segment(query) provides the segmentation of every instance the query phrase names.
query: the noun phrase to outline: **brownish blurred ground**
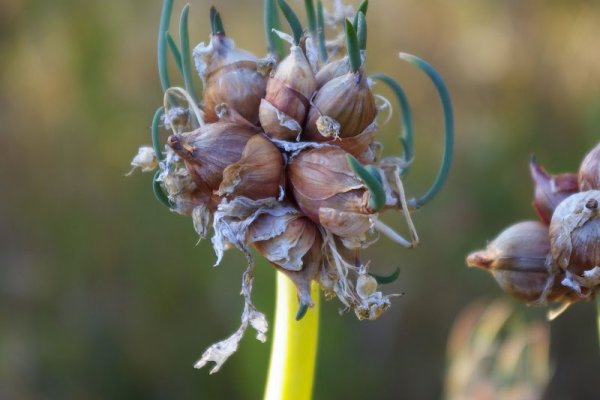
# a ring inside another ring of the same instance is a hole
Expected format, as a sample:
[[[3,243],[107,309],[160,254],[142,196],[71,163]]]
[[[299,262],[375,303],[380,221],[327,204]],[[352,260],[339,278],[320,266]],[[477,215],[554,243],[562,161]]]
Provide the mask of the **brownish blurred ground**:
[[[0,399],[219,398],[260,399],[266,375],[269,346],[245,338],[237,355],[215,377],[191,367],[206,346],[230,333],[237,324],[242,302],[238,295],[243,259],[230,253],[221,267],[212,270],[214,257],[208,241],[198,245],[190,221],[166,211],[152,196],[148,174],[124,178],[130,160],[140,143],[149,143],[149,122],[161,98],[155,63],[155,41],[161,1],[43,1],[3,0],[0,4],[0,177],[3,186],[0,207]],[[423,243],[413,252],[382,241],[368,254],[381,273],[400,265],[402,277],[389,289],[406,293],[380,321],[358,323],[352,315],[338,316],[335,301],[324,305],[315,399],[435,399],[441,397],[447,334],[459,310],[476,298],[500,296],[500,291],[485,273],[465,269],[464,254],[481,246],[512,221],[534,218],[527,164],[531,152],[552,172],[575,170],[583,154],[600,140],[600,1],[570,1],[372,0],[369,11],[368,71],[391,73],[406,89],[415,113],[417,156],[406,186],[409,194],[419,195],[433,178],[441,152],[441,110],[432,86],[420,72],[396,58],[400,50],[426,57],[444,75],[454,101],[457,132],[455,162],[449,182],[437,199],[414,216]],[[552,325],[552,358],[556,372],[545,399],[588,399],[600,397],[596,379],[600,366],[592,304],[576,305]],[[259,1],[218,0],[214,3],[220,8],[228,33],[242,46],[262,55],[265,50]],[[256,304],[272,317],[274,272],[262,263],[255,284]],[[208,38],[208,2],[196,0],[191,3],[191,37],[194,43]],[[388,152],[399,152],[394,121],[380,134]],[[543,311],[521,307],[530,320],[543,320]],[[392,224],[403,226],[399,216],[390,218]],[[184,2],[175,1],[175,10],[180,10]]]

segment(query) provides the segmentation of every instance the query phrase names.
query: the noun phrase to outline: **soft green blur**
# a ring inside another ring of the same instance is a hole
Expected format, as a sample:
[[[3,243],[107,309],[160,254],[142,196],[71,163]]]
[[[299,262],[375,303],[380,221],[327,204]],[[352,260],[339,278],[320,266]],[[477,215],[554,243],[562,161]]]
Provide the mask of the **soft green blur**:
[[[3,186],[0,207],[0,399],[254,399],[262,397],[270,347],[247,335],[236,354],[216,376],[191,368],[206,347],[236,330],[243,302],[238,292],[245,259],[232,250],[219,268],[211,268],[215,258],[208,240],[199,244],[190,220],[169,212],[153,198],[149,174],[124,177],[138,145],[150,142],[149,122],[162,97],[157,74],[155,48],[161,1],[1,0],[0,9],[0,177]],[[376,272],[387,273],[400,266],[400,279],[387,290],[406,294],[377,322],[357,322],[353,315],[339,316],[337,300],[322,304],[321,337],[315,389],[315,399],[439,399],[444,379],[446,341],[455,316],[474,299],[500,297],[500,290],[485,272],[467,270],[463,258],[512,222],[534,218],[527,162],[532,152],[551,173],[576,170],[583,154],[600,140],[600,1],[372,0],[369,8],[368,71],[392,74],[404,86],[415,112],[416,158],[405,187],[410,196],[422,195],[434,177],[441,154],[441,109],[432,85],[420,71],[396,57],[401,50],[426,58],[444,76],[454,101],[457,138],[454,168],[441,194],[414,216],[422,243],[416,250],[404,250],[383,239],[366,254]],[[600,368],[593,304],[578,304],[551,325],[551,357],[556,372],[544,397],[550,399],[598,397],[597,372]],[[241,46],[262,55],[265,51],[260,1],[216,0],[228,33]],[[255,296],[257,307],[273,319],[274,270],[261,261],[256,269]],[[190,11],[190,36],[194,44],[209,37],[208,12],[211,2],[193,0]],[[397,116],[379,133],[388,154],[401,152],[396,130]],[[544,311],[519,305],[530,320],[543,320]],[[401,215],[389,215],[388,222],[404,230]],[[174,26],[183,1],[175,1]],[[300,11],[301,2],[290,2]]]

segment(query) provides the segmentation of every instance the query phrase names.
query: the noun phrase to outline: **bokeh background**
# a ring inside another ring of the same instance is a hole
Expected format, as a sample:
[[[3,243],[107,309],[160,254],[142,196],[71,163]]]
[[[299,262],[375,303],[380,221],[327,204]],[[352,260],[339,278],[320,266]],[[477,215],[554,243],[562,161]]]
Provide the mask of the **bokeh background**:
[[[161,1],[133,0],[48,1],[2,0],[0,4],[0,281],[0,399],[259,399],[265,382],[270,344],[260,344],[248,333],[236,355],[214,377],[191,367],[207,345],[230,334],[237,326],[242,305],[238,290],[245,261],[232,250],[220,267],[212,268],[214,257],[209,241],[198,244],[190,220],[166,211],[152,196],[150,175],[124,176],[139,144],[150,143],[149,121],[162,98],[157,76],[155,48]],[[434,0],[371,1],[369,12],[368,71],[392,74],[404,86],[415,112],[416,160],[405,185],[410,195],[419,195],[432,181],[441,155],[441,110],[433,86],[418,70],[396,58],[400,50],[426,57],[443,75],[451,92],[456,114],[456,154],[450,179],[439,197],[414,215],[422,245],[416,250],[403,250],[383,240],[366,254],[377,272],[386,273],[400,266],[402,276],[387,290],[406,294],[377,322],[357,322],[353,315],[339,316],[336,300],[323,305],[315,399],[436,399],[442,397],[447,364],[446,345],[456,315],[475,300],[486,302],[503,294],[485,272],[466,270],[464,254],[483,245],[511,222],[536,218],[531,207],[532,186],[527,171],[531,153],[551,172],[575,171],[584,153],[600,140],[600,2],[589,0],[552,1]],[[588,399],[600,396],[597,379],[600,363],[593,304],[577,304],[550,325],[552,380],[542,395],[544,399]],[[228,33],[239,45],[258,54],[265,54],[260,1],[217,0]],[[254,287],[257,306],[273,318],[274,270],[261,262]],[[208,39],[208,1],[192,0],[190,34],[194,43]],[[397,116],[379,133],[389,154],[398,153]],[[544,323],[544,311],[513,303],[525,320]],[[386,220],[402,230],[403,220],[393,215]],[[184,2],[175,1],[173,27]]]

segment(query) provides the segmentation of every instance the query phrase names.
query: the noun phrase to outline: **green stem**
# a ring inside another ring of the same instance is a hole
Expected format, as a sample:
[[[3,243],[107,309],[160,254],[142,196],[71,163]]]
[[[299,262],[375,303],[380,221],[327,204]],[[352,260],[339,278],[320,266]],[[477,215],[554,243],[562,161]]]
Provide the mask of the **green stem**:
[[[367,28],[365,16],[362,12],[358,13],[357,23],[355,27],[357,34],[359,49],[362,50],[366,50],[367,38]]]
[[[296,312],[298,305],[298,301],[296,289],[292,281],[282,273],[277,271],[277,284],[275,322],[270,363],[264,400],[310,400],[312,396],[316,362],[318,340],[320,296],[318,285],[313,282],[311,288],[314,306],[301,321],[296,321]]]
[[[361,58],[359,45],[358,40],[355,29],[350,21],[346,19],[345,24],[345,32],[346,36],[347,50],[352,70],[356,72],[360,69],[361,65]]]
[[[313,0],[304,0],[306,12],[307,14],[308,28],[313,40],[317,40],[317,29],[316,14],[314,5]]]
[[[438,92],[442,104],[444,117],[444,150],[440,167],[434,182],[427,192],[420,198],[411,200],[412,205],[416,208],[421,207],[435,197],[447,179],[452,161],[454,137],[454,124],[451,100],[447,89],[439,73],[428,63],[419,57],[405,53],[400,53],[399,57],[417,66],[427,74],[434,84]]]
[[[283,0],[278,0],[278,4],[284,16],[288,22],[292,30],[294,43],[295,45],[299,45],[300,42],[304,33],[302,26],[298,17],[291,7]]]
[[[273,29],[280,30],[281,28],[279,18],[278,10],[274,0],[265,0],[264,5],[264,19],[265,33],[268,45],[268,51],[276,56],[280,60],[284,57],[285,50],[283,42],[273,31]]]
[[[321,60],[324,64],[327,60],[328,56],[325,39],[325,30],[324,15],[323,6],[321,0],[317,0],[317,28],[318,44],[320,52]]]
[[[163,92],[165,91],[171,86],[168,74],[167,55],[167,45],[166,34],[169,29],[173,0],[164,0],[159,25],[157,49],[158,67],[160,81]]]
[[[170,49],[177,66],[180,73],[181,74],[183,75],[183,68],[181,58],[181,53],[178,48],[176,43],[172,36],[168,31],[166,34],[166,38],[168,45],[169,49]]]
[[[156,111],[154,115],[152,120],[151,131],[151,136],[153,148],[155,152],[157,159],[161,162],[164,158],[160,142],[159,135],[159,124],[162,117],[164,113],[164,107],[160,106]]]
[[[189,13],[189,4],[186,4],[183,9],[180,18],[180,31],[181,55],[182,73],[186,90],[194,101],[197,104],[197,97],[194,91],[193,84],[193,79],[191,63],[191,53],[189,41],[188,19]]]
[[[401,172],[405,173],[408,171],[410,163],[413,159],[414,155],[414,139],[412,114],[408,99],[403,89],[393,78],[381,73],[377,73],[370,76],[372,77],[370,78],[378,80],[386,84],[393,92],[400,106],[401,112],[401,126],[402,132],[400,138],[403,148],[403,160],[407,163],[407,167]]]

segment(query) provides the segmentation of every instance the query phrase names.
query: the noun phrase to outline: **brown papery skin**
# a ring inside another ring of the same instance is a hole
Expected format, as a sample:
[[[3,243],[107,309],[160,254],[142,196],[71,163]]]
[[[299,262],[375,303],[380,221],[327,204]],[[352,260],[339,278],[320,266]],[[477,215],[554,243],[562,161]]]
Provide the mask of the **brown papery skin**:
[[[534,200],[533,205],[540,218],[545,224],[549,225],[553,214],[558,204],[571,195],[579,191],[578,179],[576,174],[571,173],[567,173],[556,175],[549,175],[534,159],[530,163],[530,170],[534,185]]]
[[[362,72],[352,72],[331,80],[318,90],[313,101],[314,106],[310,109],[302,139],[310,141],[323,142],[331,139],[321,135],[316,127],[317,119],[323,114],[336,120],[341,125],[339,135],[341,139],[361,134],[365,128],[373,122],[377,112],[374,97],[368,85],[367,80]]]
[[[266,78],[256,70],[257,65],[255,61],[240,61],[222,66],[207,73],[206,78],[206,85],[204,91],[204,121],[210,123],[219,121],[219,119],[214,107],[224,102],[229,108],[233,109],[251,123],[257,125],[259,122],[258,112],[261,99],[264,97],[266,89]]]
[[[538,221],[526,221],[512,225],[499,234],[497,238],[490,242],[486,249],[472,253],[468,256],[466,261],[468,266],[482,268],[491,273],[504,292],[524,302],[532,302],[538,300],[543,293],[550,276],[546,265],[546,261],[550,252],[550,241],[548,235],[548,227]],[[568,295],[569,289],[560,285],[560,279],[555,278],[552,288],[548,296],[548,300],[559,301]]]
[[[321,67],[315,76],[316,82],[319,89],[328,82],[333,79],[351,72],[351,67],[350,62],[348,56],[343,56],[345,57],[329,62]]]
[[[590,151],[583,160],[579,170],[579,183],[581,191],[592,190],[600,190],[600,143],[595,148]]]
[[[276,146],[268,139],[261,134],[255,134],[248,141],[242,153],[240,160],[226,167],[223,173],[223,179],[219,189],[220,195],[224,195],[228,197],[243,196],[255,200],[278,196],[279,188],[282,183],[283,173],[283,156]],[[232,185],[231,190],[226,187]]]
[[[231,123],[222,123],[206,124],[195,131],[179,135],[173,135],[168,138],[168,143],[175,153],[182,158],[194,181],[205,197],[212,200],[209,208],[214,209],[220,200],[214,195],[214,191],[218,189],[223,179],[223,171],[230,165],[239,161],[249,139],[258,133],[256,129],[246,126],[242,126]]]
[[[347,160],[347,153],[341,149],[328,147],[314,149],[302,152],[291,161],[287,171],[287,176],[296,201],[301,210],[314,222],[320,223],[319,214],[319,208],[329,208],[341,211],[363,214],[368,214],[367,208],[368,200],[368,191],[351,169]]]
[[[265,99],[278,109],[294,119],[302,126],[308,112],[309,101],[316,89],[316,83],[314,75],[309,63],[304,54],[299,46],[295,46],[291,49],[291,53],[278,65],[276,70],[272,77],[268,79]]]

